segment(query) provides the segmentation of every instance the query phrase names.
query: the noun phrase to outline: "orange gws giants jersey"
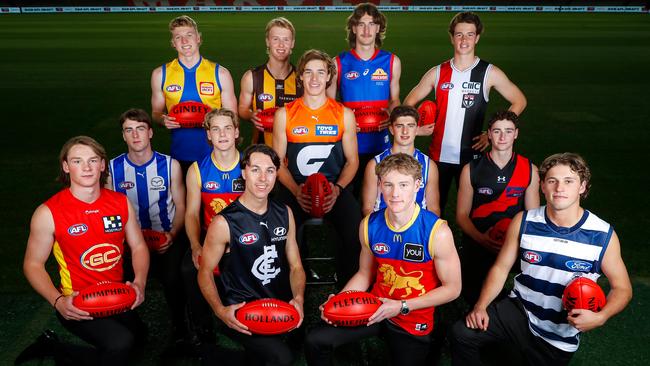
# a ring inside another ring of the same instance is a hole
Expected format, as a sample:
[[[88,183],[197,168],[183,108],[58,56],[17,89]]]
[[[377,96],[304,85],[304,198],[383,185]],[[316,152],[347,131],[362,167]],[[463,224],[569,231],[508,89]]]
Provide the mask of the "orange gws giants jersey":
[[[344,131],[344,107],[332,99],[328,98],[325,104],[316,110],[312,110],[304,104],[303,99],[299,98],[285,106],[287,119],[286,127],[287,143],[287,151],[286,156],[288,168],[297,184],[304,183],[308,176],[318,172],[324,174],[331,183],[336,181],[346,161],[343,149],[342,139]]]
[[[60,288],[64,295],[70,295],[73,291],[78,291],[102,281],[112,281],[123,282],[123,259],[125,233],[124,229],[129,218],[128,214],[127,197],[122,194],[101,188],[100,196],[94,203],[86,203],[74,197],[68,187],[47,200],[45,204],[51,211],[55,227],[53,253],[59,266],[59,272],[61,281]]]

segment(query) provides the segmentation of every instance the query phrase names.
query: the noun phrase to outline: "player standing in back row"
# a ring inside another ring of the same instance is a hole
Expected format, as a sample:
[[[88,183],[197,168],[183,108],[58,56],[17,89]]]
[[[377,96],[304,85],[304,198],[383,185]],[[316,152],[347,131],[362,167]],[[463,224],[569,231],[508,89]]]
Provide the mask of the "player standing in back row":
[[[481,133],[488,102],[490,90],[494,88],[511,104],[509,110],[520,115],[526,106],[526,98],[519,88],[511,82],[502,70],[475,55],[475,49],[484,28],[478,15],[470,12],[462,12],[455,15],[449,26],[451,42],[454,48],[454,55],[452,59],[430,69],[410,92],[403,104],[414,106],[434,91],[438,112],[435,124],[419,127],[419,135],[434,135],[429,150],[430,157],[437,163],[439,171],[440,206],[443,213],[452,179],[458,184],[462,167],[471,160],[479,156],[479,152],[490,146],[486,135]]]

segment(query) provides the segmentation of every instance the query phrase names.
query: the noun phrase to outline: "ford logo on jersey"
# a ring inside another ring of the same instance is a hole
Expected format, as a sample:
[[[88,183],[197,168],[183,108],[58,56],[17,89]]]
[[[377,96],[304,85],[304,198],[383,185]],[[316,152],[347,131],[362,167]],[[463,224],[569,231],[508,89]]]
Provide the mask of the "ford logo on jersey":
[[[67,231],[70,235],[74,236],[78,236],[82,235],[87,232],[88,228],[86,224],[80,223],[82,224],[75,224],[69,227]]]
[[[573,271],[584,272],[588,272],[592,269],[592,264],[584,261],[578,260],[571,260],[566,262],[565,261],[565,266],[569,269]]]
[[[525,261],[529,263],[534,264],[541,262],[542,258],[543,257],[539,254],[535,252],[531,251],[525,251],[523,255]]]
[[[356,71],[350,71],[345,74],[345,78],[349,80],[354,80],[358,78],[359,77],[359,73]]]
[[[380,255],[388,254],[390,250],[389,246],[384,243],[375,243],[372,248],[374,252]]]
[[[338,135],[338,126],[336,125],[316,125],[316,136],[334,136]]]
[[[240,243],[244,244],[245,245],[249,245],[253,244],[258,241],[259,237],[260,236],[256,233],[250,232],[251,233],[246,233],[240,236],[239,239]]]
[[[217,190],[220,188],[220,184],[217,182],[213,181],[209,181],[204,184],[204,188],[207,190]]]

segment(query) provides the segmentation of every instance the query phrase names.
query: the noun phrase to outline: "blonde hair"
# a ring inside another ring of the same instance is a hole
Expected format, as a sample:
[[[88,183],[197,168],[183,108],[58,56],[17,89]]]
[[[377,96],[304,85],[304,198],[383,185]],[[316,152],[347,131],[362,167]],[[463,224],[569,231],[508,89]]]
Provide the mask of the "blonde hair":
[[[381,179],[391,172],[396,171],[403,174],[412,176],[415,181],[422,180],[422,165],[413,156],[403,153],[399,153],[395,154],[392,154],[383,159],[375,168],[375,172],[378,178]]]
[[[207,113],[204,118],[203,126],[206,131],[209,131],[211,127],[211,123],[213,119],[219,116],[225,116],[230,118],[235,128],[239,130],[239,121],[237,116],[234,112],[229,109],[222,108],[220,109],[214,109]],[[234,144],[239,145],[243,140],[243,139],[240,132],[240,136],[239,136]]]

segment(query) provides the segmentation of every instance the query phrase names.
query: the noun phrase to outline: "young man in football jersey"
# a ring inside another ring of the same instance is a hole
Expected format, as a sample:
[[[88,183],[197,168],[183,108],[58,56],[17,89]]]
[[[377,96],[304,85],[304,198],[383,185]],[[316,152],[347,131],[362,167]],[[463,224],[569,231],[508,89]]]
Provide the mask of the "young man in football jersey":
[[[302,85],[297,82],[295,68],[290,62],[290,58],[295,42],[295,28],[289,20],[283,17],[273,19],[267,23],[265,40],[268,57],[267,63],[247,71],[242,75],[238,109],[240,118],[250,120],[254,125],[252,137],[252,144],[263,143],[272,146],[272,132],[265,132],[260,120],[257,115],[259,111],[269,108],[281,107],[302,95]]]
[[[32,218],[23,267],[25,275],[36,292],[45,298],[56,311],[56,315],[63,327],[93,347],[59,343],[52,331],[47,331],[16,359],[16,365],[36,357],[55,356],[58,361],[74,364],[127,364],[130,355],[136,344],[143,341],[146,334],[143,324],[134,309],[143,303],[149,265],[149,254],[137,220],[135,211],[125,195],[102,188],[107,178],[105,149],[92,138],[84,136],[70,138],[64,145],[59,156],[60,166],[60,181],[67,186],[37,208]],[[132,258],[133,280],[125,282],[136,291],[136,300],[130,311],[102,318],[94,318],[87,312],[75,307],[73,300],[82,289],[103,281],[124,282],[123,267],[124,243],[126,239]],[[54,285],[46,269],[46,262],[52,252],[59,266],[61,281],[58,287]]]
[[[368,325],[351,328],[327,326],[315,329],[308,334],[306,342],[306,357],[309,365],[330,365],[332,352],[338,346],[381,333],[386,339],[392,365],[425,365],[431,348],[435,307],[452,301],[459,296],[461,287],[461,270],[451,231],[446,222],[433,213],[423,209],[414,200],[420,186],[422,169],[418,161],[410,154],[396,153],[388,156],[377,165],[376,172],[387,207],[364,218],[359,229],[361,252],[359,259],[359,269],[342,290],[365,291],[369,288],[382,301],[382,305],[369,319]]]
[[[460,174],[464,164],[479,156],[481,151],[489,146],[487,135],[481,133],[490,92],[493,88],[510,103],[509,110],[520,116],[526,105],[526,98],[519,88],[511,82],[502,70],[475,55],[475,49],[484,28],[478,15],[470,12],[462,12],[455,15],[449,26],[449,33],[454,52],[453,58],[427,71],[416,86],[407,95],[404,104],[414,106],[434,91],[435,101],[438,107],[437,117],[434,124],[419,127],[418,135],[433,135],[428,155],[438,164],[440,179],[440,199],[441,211],[444,212],[451,183],[455,179],[458,187]]]
[[[578,348],[581,332],[586,332],[605,324],[607,320],[624,309],[632,297],[631,283],[622,257],[618,236],[609,224],[581,206],[581,199],[586,198],[590,188],[590,170],[581,156],[571,153],[551,155],[543,161],[539,169],[542,191],[548,205],[516,214],[509,227],[504,244],[486,280],[477,303],[467,317],[453,325],[451,335],[452,365],[480,365],[480,348],[492,342],[503,342],[521,351],[528,364],[539,365],[567,365]],[[607,304],[598,312],[582,309],[563,310],[562,297],[565,286],[580,275],[595,281],[602,273],[608,278],[611,289],[607,297]],[[493,302],[503,287],[511,268],[516,261],[521,263],[521,273],[514,278],[514,288],[509,297]]]
[[[171,156],[179,161],[184,173],[193,162],[198,161],[210,153],[210,146],[205,140],[203,131],[199,128],[181,128],[180,124],[166,114],[176,104],[189,101],[201,102],[211,108],[226,108],[236,112],[237,105],[231,73],[223,66],[203,58],[199,51],[202,41],[202,36],[195,21],[188,16],[184,15],[173,19],[169,24],[169,29],[171,33],[171,44],[178,54],[177,58],[153,70],[151,78],[152,95],[151,99],[153,119],[170,130],[172,135],[171,150]]]
[[[341,239],[336,241],[336,271],[339,283],[345,283],[356,271],[359,246],[356,233],[361,219],[360,209],[350,189],[350,185],[358,167],[355,119],[353,112],[326,95],[326,89],[332,82],[335,72],[333,60],[324,52],[317,50],[307,50],[301,58],[298,67],[298,77],[304,91],[303,96],[279,109],[275,114],[273,147],[280,157],[282,164],[278,172],[278,178],[282,184],[279,190],[278,199],[289,205],[293,211],[298,229],[309,216],[312,198],[302,192],[302,187],[308,176],[315,173],[323,173],[329,182],[332,194],[325,197],[323,207],[324,217],[332,223]],[[301,247],[301,252],[304,256],[306,248]]]
[[[276,181],[280,159],[270,147],[260,144],[247,147],[241,162],[242,174],[245,181],[245,191],[238,199],[218,214],[208,228],[198,280],[202,292],[215,314],[228,327],[224,333],[244,346],[247,358],[266,364],[277,365],[290,365],[294,357],[283,336],[254,335],[235,316],[236,311],[250,301],[265,298],[275,298],[292,304],[300,316],[299,326],[303,319],[305,277],[295,236],[296,229],[291,208],[268,197]],[[217,288],[212,271],[227,255],[227,262],[221,266],[222,272],[220,277],[221,287]]]
[[[508,222],[518,212],[539,207],[539,178],[536,167],[526,158],[514,152],[514,144],[519,132],[519,120],[517,115],[510,111],[501,111],[494,114],[488,123],[488,135],[491,145],[490,151],[465,165],[461,174],[455,219],[463,232],[463,242],[461,256],[463,275],[463,296],[471,307],[478,299],[483,281],[492,265],[503,243],[502,233],[494,231],[503,230],[496,225],[501,221]]]
[[[329,86],[327,93],[330,98],[335,98],[338,90],[339,97],[343,105],[353,110],[370,107],[383,108],[389,113],[392,109],[400,104],[399,96],[400,92],[401,61],[397,56],[387,51],[380,49],[386,34],[387,22],[386,18],[373,3],[361,3],[356,6],[353,12],[347,19],[347,39],[351,49],[342,53],[335,57],[336,73],[336,81]],[[373,159],[375,155],[390,147],[388,132],[388,119],[381,123],[377,132],[357,132],[359,160],[359,167],[353,181],[353,192],[355,197],[360,197],[365,166]]]
[[[366,166],[363,183],[362,198],[362,213],[365,217],[372,212],[385,208],[386,204],[378,185],[378,178],[375,172],[376,165],[380,163],[385,157],[395,153],[404,153],[414,156],[422,166],[422,179],[420,188],[417,193],[416,202],[423,208],[438,214],[440,213],[438,198],[438,173],[436,165],[429,158],[415,147],[415,141],[419,115],[417,110],[410,106],[398,106],[391,111],[389,130],[393,137],[393,145],[376,156]]]
[[[141,228],[165,233],[166,241],[154,249],[150,247],[151,270],[162,283],[165,296],[170,311],[173,329],[172,336],[176,347],[182,346],[187,334],[187,327],[184,321],[186,298],[184,292],[180,269],[183,256],[187,250],[187,241],[183,228],[185,209],[185,186],[180,164],[170,156],[154,151],[151,145],[153,130],[149,115],[143,109],[129,109],[120,116],[119,122],[123,137],[129,151],[111,160],[109,164],[109,178],[106,185],[107,188],[127,195],[135,210],[135,216]]]

